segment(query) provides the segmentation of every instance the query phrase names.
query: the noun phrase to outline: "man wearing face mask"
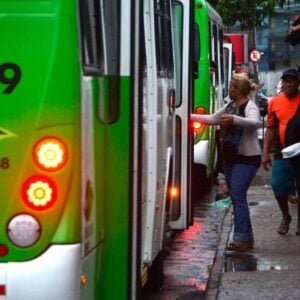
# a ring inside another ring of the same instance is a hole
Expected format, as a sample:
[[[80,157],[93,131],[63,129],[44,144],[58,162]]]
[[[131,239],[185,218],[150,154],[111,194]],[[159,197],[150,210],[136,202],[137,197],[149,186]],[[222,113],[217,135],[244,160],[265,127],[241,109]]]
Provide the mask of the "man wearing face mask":
[[[272,188],[282,214],[282,219],[277,230],[279,234],[286,234],[289,230],[289,226],[292,218],[289,212],[289,208],[288,199],[290,192],[293,188],[295,181],[296,183],[298,197],[300,192],[300,159],[296,158],[290,159],[283,159],[281,151],[284,147],[291,145],[290,138],[292,129],[293,134],[300,130],[298,125],[293,124],[299,124],[300,118],[300,103],[299,80],[299,74],[296,69],[290,68],[283,71],[281,78],[282,80],[282,93],[271,99],[268,105],[268,114],[267,127],[264,140],[262,162],[264,169],[268,171],[272,164]],[[269,151],[274,143],[274,157],[273,164],[270,156]],[[300,221],[298,212],[298,232],[300,232]],[[294,140],[292,143],[298,142]],[[298,206],[298,211],[300,211]]]

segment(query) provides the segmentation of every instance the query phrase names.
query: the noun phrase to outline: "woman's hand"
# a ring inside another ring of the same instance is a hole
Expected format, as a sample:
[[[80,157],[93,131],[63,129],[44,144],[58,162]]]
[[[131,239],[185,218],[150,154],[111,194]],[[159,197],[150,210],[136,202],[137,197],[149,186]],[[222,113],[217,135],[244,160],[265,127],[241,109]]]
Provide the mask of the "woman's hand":
[[[234,115],[228,114],[223,114],[220,119],[220,125],[225,126],[229,126],[233,124],[234,122]]]

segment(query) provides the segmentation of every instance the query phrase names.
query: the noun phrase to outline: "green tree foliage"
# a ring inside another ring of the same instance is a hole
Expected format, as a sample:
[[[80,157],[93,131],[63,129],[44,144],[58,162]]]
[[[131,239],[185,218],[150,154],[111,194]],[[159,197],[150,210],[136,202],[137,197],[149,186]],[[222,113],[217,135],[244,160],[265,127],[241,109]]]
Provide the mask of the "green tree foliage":
[[[261,25],[262,21],[265,17],[269,17],[273,15],[274,11],[275,5],[279,5],[281,6],[289,1],[281,0],[207,0],[218,12],[221,16],[225,25],[230,26],[234,26],[238,22],[242,30],[253,30],[257,26]]]

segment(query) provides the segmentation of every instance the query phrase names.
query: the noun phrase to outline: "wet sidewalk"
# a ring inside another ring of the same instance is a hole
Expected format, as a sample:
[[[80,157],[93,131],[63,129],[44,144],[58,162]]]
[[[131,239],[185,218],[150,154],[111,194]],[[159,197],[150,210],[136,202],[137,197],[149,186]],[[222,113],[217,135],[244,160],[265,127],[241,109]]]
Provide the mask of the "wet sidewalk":
[[[226,226],[223,224],[224,216],[229,210],[212,208],[211,204],[213,199],[207,197],[195,207],[194,214],[194,224],[184,231],[177,234],[171,246],[170,255],[166,257],[164,269],[165,281],[160,293],[160,297],[155,299],[172,299],[183,300],[204,299],[211,270],[219,243],[221,230]]]
[[[217,186],[213,186],[212,190],[205,196],[198,199],[194,205],[194,224],[184,231],[178,231],[175,235],[171,244],[169,254],[164,261],[164,284],[158,293],[153,292],[142,299],[150,300],[194,300],[204,299],[211,270],[220,241],[221,231],[225,229],[227,225],[223,224],[224,218],[230,209],[215,208],[211,205],[214,201],[217,191]],[[230,227],[226,229],[229,231]]]
[[[214,299],[221,300],[248,300],[253,299],[257,300],[274,299],[300,299],[300,287],[299,283],[300,273],[300,238],[295,234],[297,222],[297,204],[290,205],[290,209],[293,219],[288,233],[284,236],[277,233],[277,228],[281,219],[281,214],[269,185],[270,181],[270,173],[260,169],[256,178],[250,188],[248,194],[248,200],[254,232],[255,242],[255,246],[253,250],[238,253],[226,251],[226,243],[231,240],[232,230],[232,213],[230,212],[225,216],[214,261],[208,282],[205,299],[210,300]]]

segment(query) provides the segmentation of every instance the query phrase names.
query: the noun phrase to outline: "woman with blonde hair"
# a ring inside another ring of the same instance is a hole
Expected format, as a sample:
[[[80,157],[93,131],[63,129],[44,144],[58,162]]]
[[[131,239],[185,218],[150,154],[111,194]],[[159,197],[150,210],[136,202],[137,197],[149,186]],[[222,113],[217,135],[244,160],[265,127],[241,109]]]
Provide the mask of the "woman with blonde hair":
[[[234,222],[234,226],[233,241],[228,244],[227,249],[233,251],[241,251],[254,248],[254,240],[247,198],[247,191],[261,163],[261,149],[257,135],[257,129],[259,125],[260,117],[259,109],[253,101],[249,99],[249,95],[256,89],[256,85],[252,83],[247,76],[239,74],[235,74],[230,81],[229,92],[230,102],[211,115],[203,115],[191,114],[191,121],[199,121],[211,125],[221,125],[221,143],[225,176],[233,206]]]

